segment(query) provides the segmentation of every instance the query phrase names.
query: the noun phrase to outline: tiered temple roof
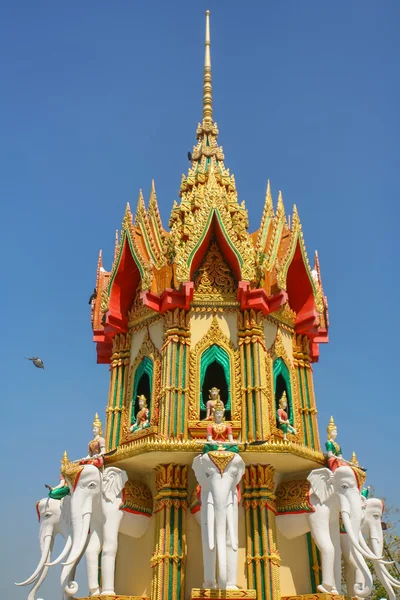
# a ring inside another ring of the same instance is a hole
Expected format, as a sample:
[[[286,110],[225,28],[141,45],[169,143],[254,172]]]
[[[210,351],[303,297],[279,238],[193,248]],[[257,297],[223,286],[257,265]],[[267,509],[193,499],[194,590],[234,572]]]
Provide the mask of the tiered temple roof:
[[[218,143],[218,128],[212,117],[212,89],[209,23],[207,16],[203,103],[203,119],[196,129],[197,142],[191,154],[191,163],[187,174],[182,175],[179,193],[180,201],[174,201],[167,229],[162,224],[153,181],[147,209],[141,190],[134,218],[128,203],[122,222],[121,232],[117,234],[113,265],[109,272],[104,270],[100,252],[96,281],[97,297],[92,304],[92,321],[99,363],[108,363],[111,357],[112,341],[115,334],[128,331],[129,311],[138,303],[157,314],[176,307],[189,310],[193,301],[195,273],[204,257],[211,240],[215,240],[237,281],[237,301],[239,309],[252,308],[262,311],[264,315],[288,308],[294,313],[295,331],[310,338],[311,358],[318,361],[318,344],[328,341],[328,304],[323,291],[318,254],[311,269],[304,241],[300,218],[295,204],[291,215],[286,215],[281,191],[274,210],[270,182],[268,182],[260,229],[249,233],[248,213],[244,201],[239,202],[234,175],[225,166],[223,149]]]

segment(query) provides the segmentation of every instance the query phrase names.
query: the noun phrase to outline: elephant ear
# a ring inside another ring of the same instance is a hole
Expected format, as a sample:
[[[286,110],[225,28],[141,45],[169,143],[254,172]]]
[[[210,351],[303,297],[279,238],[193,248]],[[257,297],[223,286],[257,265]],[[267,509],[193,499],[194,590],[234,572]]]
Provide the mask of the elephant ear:
[[[105,469],[102,480],[102,492],[105,499],[113,503],[117,497],[121,492],[125,484],[128,479],[126,472],[118,468],[114,467],[110,467]]]
[[[317,469],[311,471],[307,479],[310,483],[312,493],[314,493],[322,504],[326,502],[330,497],[333,493],[334,489],[333,482],[333,473],[329,469],[325,468]]]

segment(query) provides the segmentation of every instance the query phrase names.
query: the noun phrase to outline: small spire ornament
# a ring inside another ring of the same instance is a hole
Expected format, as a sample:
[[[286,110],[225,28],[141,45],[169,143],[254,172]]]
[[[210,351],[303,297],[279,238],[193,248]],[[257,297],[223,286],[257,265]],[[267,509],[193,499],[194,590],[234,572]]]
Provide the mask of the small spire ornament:
[[[99,418],[99,416],[97,412],[96,411],[95,416],[93,423],[93,427],[97,427],[99,431],[99,435],[102,436],[102,424]]]

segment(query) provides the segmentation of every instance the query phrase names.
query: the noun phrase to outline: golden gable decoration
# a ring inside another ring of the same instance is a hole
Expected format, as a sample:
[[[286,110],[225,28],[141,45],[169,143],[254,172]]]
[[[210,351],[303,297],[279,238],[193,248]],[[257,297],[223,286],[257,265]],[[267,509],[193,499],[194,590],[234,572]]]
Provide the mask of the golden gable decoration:
[[[226,263],[216,242],[214,240],[211,244],[204,260],[198,270],[194,282],[194,299],[193,304],[211,305],[222,304],[236,305],[237,301],[236,297],[237,283],[229,267]]]

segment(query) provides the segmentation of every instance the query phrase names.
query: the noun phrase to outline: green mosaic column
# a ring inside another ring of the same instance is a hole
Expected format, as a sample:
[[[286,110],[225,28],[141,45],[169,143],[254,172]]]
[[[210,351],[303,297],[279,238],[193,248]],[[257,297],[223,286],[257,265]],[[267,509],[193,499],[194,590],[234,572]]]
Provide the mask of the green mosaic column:
[[[155,549],[151,561],[153,570],[152,589],[151,600],[184,600],[184,583],[186,551],[186,523],[188,503],[187,482],[187,473],[188,467],[174,464],[166,464],[156,467],[156,485],[157,493],[154,513],[156,518],[156,530]]]
[[[244,439],[250,441],[267,439],[270,431],[268,415],[267,387],[265,363],[266,352],[263,325],[263,317],[260,311],[246,310],[238,315],[238,331],[242,377],[242,389],[243,417],[242,421],[244,428],[242,435]]]
[[[311,361],[308,351],[308,341],[307,336],[297,335],[294,341],[293,348],[294,366],[295,364],[300,400],[300,407],[299,411],[302,419],[303,439],[304,444],[313,449],[319,451],[320,447],[317,419],[317,412],[314,392]]]
[[[253,464],[246,467],[244,478],[243,507],[245,512],[246,524],[247,571],[248,589],[257,589],[257,600],[280,600],[280,583],[279,574],[280,558],[277,548],[276,519],[276,511],[274,489],[274,468],[270,465]]]
[[[179,308],[166,314],[164,342],[161,350],[162,358],[162,379],[160,403],[160,433],[166,437],[182,439],[187,437],[187,420],[186,407],[188,373],[188,357],[190,338],[187,313]]]
[[[127,382],[127,370],[130,360],[131,340],[131,336],[128,332],[127,334],[119,334],[114,337],[113,344],[113,352],[110,367],[111,377],[108,404],[106,411],[107,416],[106,429],[106,441],[107,451],[117,446],[119,442],[121,430],[121,419],[126,386]]]

